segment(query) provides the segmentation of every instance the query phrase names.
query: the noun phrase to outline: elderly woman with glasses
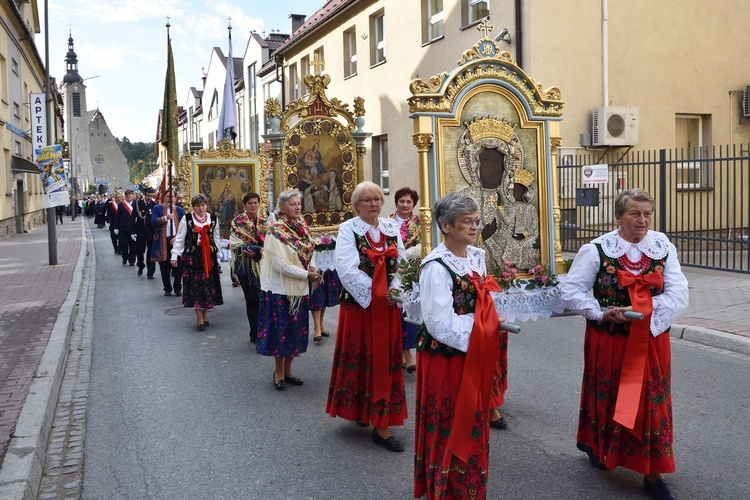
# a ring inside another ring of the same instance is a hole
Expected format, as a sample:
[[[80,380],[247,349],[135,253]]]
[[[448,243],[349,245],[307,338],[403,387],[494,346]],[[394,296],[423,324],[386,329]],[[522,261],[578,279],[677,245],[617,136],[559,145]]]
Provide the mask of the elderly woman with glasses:
[[[276,390],[284,390],[287,384],[300,387],[304,381],[294,375],[291,368],[294,358],[307,351],[308,339],[308,280],[319,283],[321,277],[313,265],[314,242],[302,214],[302,194],[296,190],[286,190],[278,196],[276,221],[269,225],[264,243],[260,268],[260,284],[261,294],[258,318],[257,348],[260,354],[275,357],[274,386]]]
[[[384,199],[382,188],[371,182],[362,182],[356,186],[352,194],[351,204],[358,216],[340,224],[336,247],[336,266],[342,286],[341,300],[333,363],[326,411],[329,415],[355,421],[362,426],[373,425],[372,442],[394,452],[403,452],[404,446],[390,434],[389,427],[403,425],[407,412],[402,364],[401,321],[399,310],[390,298],[390,291],[399,287],[400,281],[397,275],[398,262],[406,256],[396,220],[380,217]]]
[[[422,261],[420,276],[420,308],[424,323],[418,334],[415,442],[414,497],[419,498],[426,494],[430,498],[486,498],[489,462],[490,398],[499,351],[500,320],[489,292],[500,292],[500,287],[486,271],[485,250],[474,247],[481,225],[478,213],[479,207],[474,198],[462,193],[452,193],[436,201],[433,216],[445,240]]]

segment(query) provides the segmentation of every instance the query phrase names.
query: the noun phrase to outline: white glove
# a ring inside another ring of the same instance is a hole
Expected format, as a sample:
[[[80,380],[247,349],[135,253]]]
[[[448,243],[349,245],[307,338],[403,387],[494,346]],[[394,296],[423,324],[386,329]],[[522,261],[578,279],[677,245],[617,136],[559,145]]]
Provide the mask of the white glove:
[[[117,229],[115,229],[114,232],[115,235],[119,235],[119,230]]]
[[[137,237],[137,235],[133,234],[131,234],[131,239],[134,241],[136,241]]]

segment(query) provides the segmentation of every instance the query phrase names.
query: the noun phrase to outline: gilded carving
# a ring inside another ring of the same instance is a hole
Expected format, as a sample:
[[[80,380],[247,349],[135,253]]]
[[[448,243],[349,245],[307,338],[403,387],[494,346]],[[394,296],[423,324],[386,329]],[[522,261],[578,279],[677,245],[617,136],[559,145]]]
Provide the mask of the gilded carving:
[[[359,97],[355,97],[354,102],[354,112],[355,116],[363,116],[365,115],[364,98],[357,96]]]
[[[280,103],[277,98],[270,98],[266,100],[264,107],[265,112],[268,117],[281,117],[282,113],[282,108]]]
[[[419,152],[427,151],[432,144],[434,139],[432,134],[419,133],[413,135],[413,143],[417,148]]]

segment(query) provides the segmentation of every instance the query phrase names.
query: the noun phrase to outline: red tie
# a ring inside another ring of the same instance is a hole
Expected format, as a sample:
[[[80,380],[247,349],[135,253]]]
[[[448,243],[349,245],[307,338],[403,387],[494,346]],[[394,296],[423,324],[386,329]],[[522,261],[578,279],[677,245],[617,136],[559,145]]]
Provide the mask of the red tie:
[[[210,240],[210,224],[202,227],[194,226],[193,232],[198,235],[202,254],[204,273],[206,278],[209,278],[212,267]]]
[[[643,320],[632,320],[624,356],[614,416],[614,420],[639,436],[641,430],[635,430],[637,420],[643,417],[640,410],[648,349],[648,343],[650,332],[650,321],[653,310],[652,296],[650,292],[650,288],[663,288],[664,279],[660,270],[646,275],[641,274],[635,275],[625,270],[617,270],[617,282],[628,290],[633,310],[643,313]]]
[[[476,290],[476,300],[474,322],[472,327],[468,350],[466,355],[451,434],[448,441],[448,447],[454,455],[464,463],[468,463],[469,444],[474,425],[478,403],[481,402],[484,422],[489,422],[489,401],[495,367],[499,353],[499,318],[489,291],[501,292],[501,288],[492,276],[487,276],[483,281],[475,272],[470,278]]]
[[[389,363],[389,343],[390,336],[389,328],[390,324],[388,313],[388,293],[387,270],[385,262],[386,257],[398,258],[398,252],[395,245],[391,244],[383,250],[366,249],[366,254],[371,263],[375,265],[372,280],[372,338],[371,342],[373,351],[373,402],[389,398],[391,389],[391,379]]]

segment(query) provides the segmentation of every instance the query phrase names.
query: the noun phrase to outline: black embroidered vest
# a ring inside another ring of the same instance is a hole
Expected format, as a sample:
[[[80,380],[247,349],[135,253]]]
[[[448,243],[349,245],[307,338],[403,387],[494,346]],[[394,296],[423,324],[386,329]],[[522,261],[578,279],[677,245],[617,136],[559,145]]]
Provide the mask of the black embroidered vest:
[[[372,278],[374,271],[374,266],[370,261],[366,254],[366,249],[372,249],[365,235],[361,236],[355,233],[355,243],[357,247],[360,261],[358,268]],[[387,257],[385,261],[387,273],[387,284],[391,283],[398,269],[398,258]],[[355,298],[342,286],[340,293],[340,301],[351,304],[358,304]],[[386,248],[392,244],[396,247],[398,240],[396,236],[386,236]]]

